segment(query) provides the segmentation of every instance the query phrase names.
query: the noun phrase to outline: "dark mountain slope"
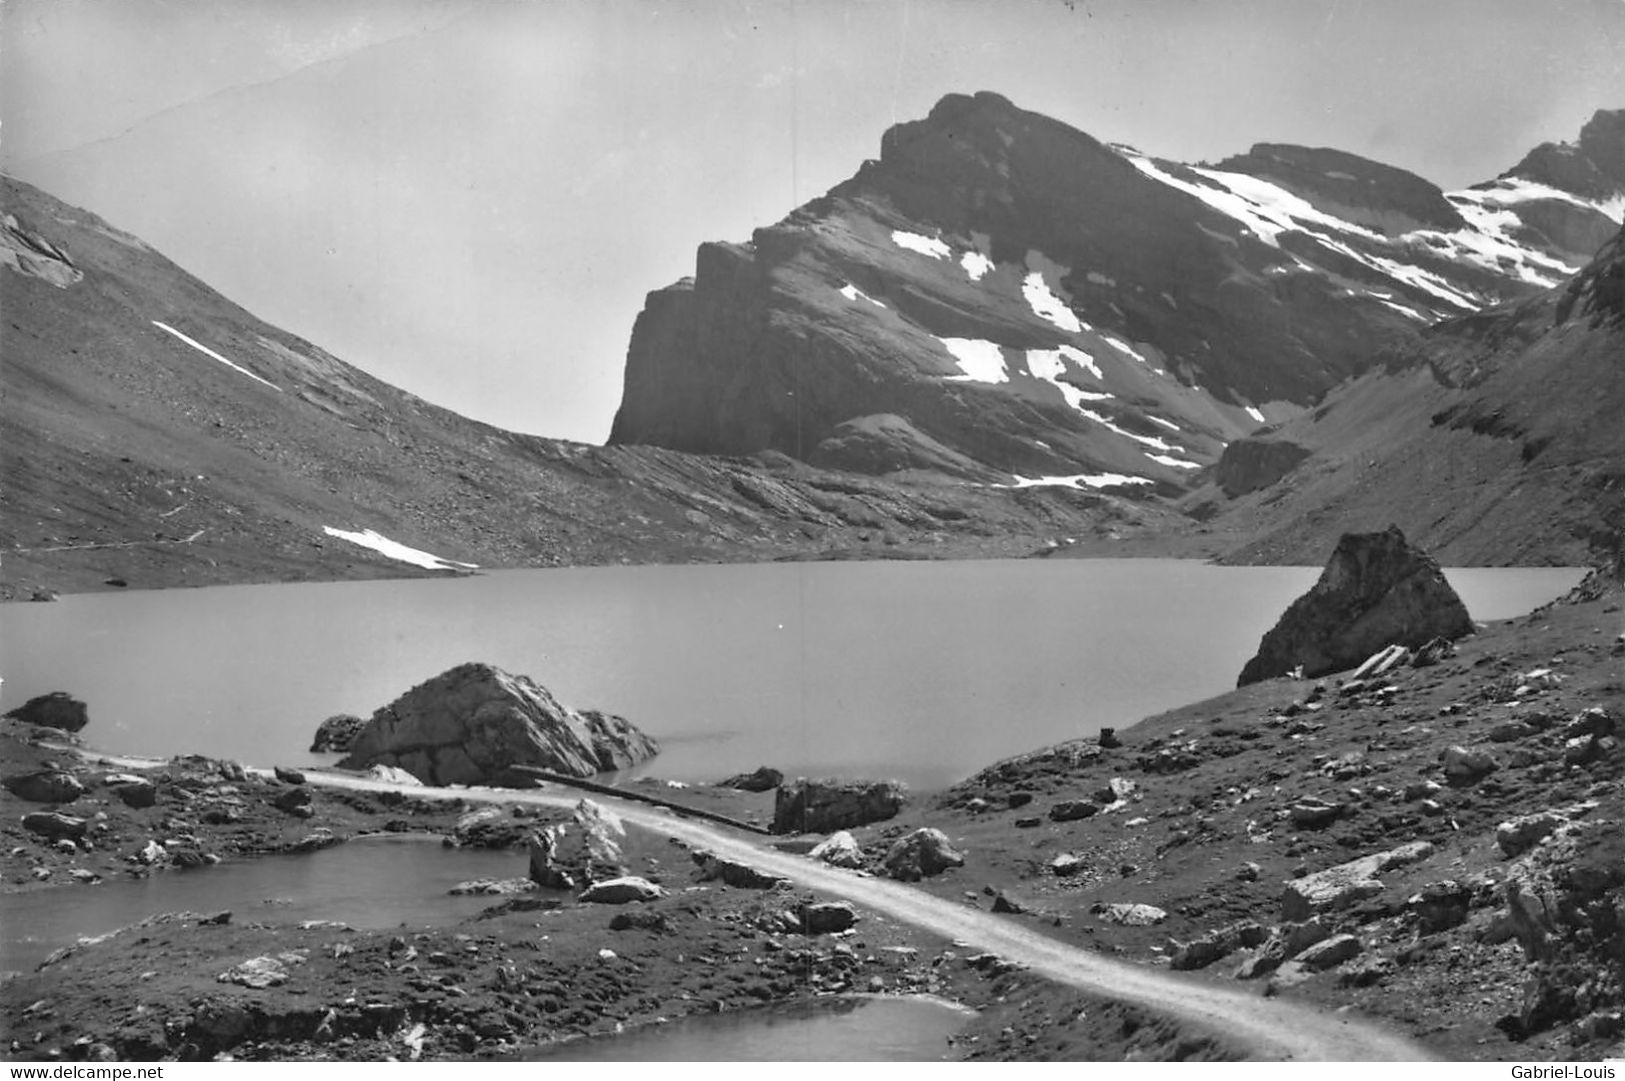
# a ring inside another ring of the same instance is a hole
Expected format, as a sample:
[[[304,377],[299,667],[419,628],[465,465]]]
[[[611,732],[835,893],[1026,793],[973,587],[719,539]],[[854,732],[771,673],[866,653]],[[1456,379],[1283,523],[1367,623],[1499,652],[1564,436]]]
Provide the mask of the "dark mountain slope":
[[[765,558],[796,553],[1016,554],[1063,536],[1168,517],[1107,496],[929,485],[913,488],[821,471],[784,460],[705,459],[654,448],[599,448],[507,432],[469,420],[411,396],[252,316],[127,233],[12,178],[0,178],[0,296],[4,366],[0,387],[0,540],[5,556],[0,595],[98,587],[110,578],[138,586],[413,574],[413,566],[328,532],[381,537],[450,561],[488,566]]]
[[[1209,526],[1236,539],[1263,533],[1230,558],[1251,562],[1313,562],[1341,532],[1396,524],[1445,563],[1581,563],[1617,548],[1625,531],[1625,322],[1625,231],[1620,231],[1569,284],[1531,299],[1438,325],[1417,348],[1387,356],[1385,365],[1332,392],[1314,412],[1260,438],[1231,445],[1225,456],[1259,458],[1267,446],[1300,448],[1311,453],[1277,481],[1261,475],[1262,488],[1232,500],[1209,487],[1191,500],[1202,516],[1218,512]],[[1215,479],[1222,483],[1228,473],[1222,462]]]
[[[926,118],[887,131],[878,161],[743,244],[703,244],[693,277],[651,294],[629,346],[625,391],[610,441],[718,453],[777,450],[805,460],[881,473],[907,468],[1032,485],[1183,487],[1231,441],[1266,422],[1291,418],[1383,350],[1407,349],[1429,323],[1535,293],[1564,279],[1585,261],[1527,228],[1517,212],[1525,191],[1450,193],[1401,170],[1332,150],[1264,144],[1214,167],[1187,166],[1108,144],[989,93],[946,96]]]

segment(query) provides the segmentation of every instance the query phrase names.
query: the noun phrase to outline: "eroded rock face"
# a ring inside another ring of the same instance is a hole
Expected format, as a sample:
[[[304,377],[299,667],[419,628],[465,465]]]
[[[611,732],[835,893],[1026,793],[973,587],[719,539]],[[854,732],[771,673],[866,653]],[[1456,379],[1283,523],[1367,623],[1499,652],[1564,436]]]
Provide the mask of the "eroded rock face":
[[[5,718],[25,723],[54,728],[69,732],[77,732],[85,727],[88,722],[88,711],[85,703],[62,691],[56,691],[30,699],[21,706],[4,714]]]
[[[1617,985],[1619,958],[1625,955],[1625,876],[1625,832],[1617,819],[1567,824],[1510,867],[1503,887],[1506,915],[1530,965],[1520,1012],[1497,1023],[1521,1038],[1594,1008],[1602,999],[1598,989]]]
[[[1388,645],[1399,644],[1416,649],[1435,638],[1456,639],[1472,632],[1473,620],[1433,559],[1408,543],[1396,526],[1380,533],[1344,534],[1315,586],[1294,602],[1262,640],[1258,652],[1241,671],[1238,686],[1286,674],[1300,667],[1308,678],[1353,667]]]
[[[376,713],[358,735],[339,767],[358,770],[377,765],[401,767],[427,784],[489,784],[510,766],[522,763],[578,777],[625,768],[654,756],[659,745],[624,719],[592,711],[576,711],[560,705],[547,689],[522,676],[515,676],[489,665],[474,663],[456,667],[416,687]]]
[[[802,778],[777,790],[772,831],[776,833],[816,832],[828,833],[895,817],[906,798],[906,789],[897,781],[873,781],[810,780]]]

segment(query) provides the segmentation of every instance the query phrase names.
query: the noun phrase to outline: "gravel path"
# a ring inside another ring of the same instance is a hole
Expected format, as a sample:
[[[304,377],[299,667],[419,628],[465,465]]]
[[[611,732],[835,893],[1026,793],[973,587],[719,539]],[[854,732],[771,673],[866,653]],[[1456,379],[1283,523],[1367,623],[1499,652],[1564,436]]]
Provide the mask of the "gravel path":
[[[1059,984],[1158,1011],[1208,1029],[1266,1059],[1354,1061],[1385,1060],[1417,1061],[1430,1056],[1418,1045],[1360,1017],[1324,1013],[1302,1006],[1105,957],[1034,932],[1011,920],[924,893],[900,883],[828,866],[777,850],[760,840],[677,816],[672,812],[596,796],[592,798],[613,810],[626,823],[672,837],[874,911],[1013,961]],[[332,773],[310,771],[306,779],[313,785],[373,792],[394,791],[420,798],[527,804],[570,808],[582,798],[579,794],[550,791],[472,788],[444,789],[393,785]]]

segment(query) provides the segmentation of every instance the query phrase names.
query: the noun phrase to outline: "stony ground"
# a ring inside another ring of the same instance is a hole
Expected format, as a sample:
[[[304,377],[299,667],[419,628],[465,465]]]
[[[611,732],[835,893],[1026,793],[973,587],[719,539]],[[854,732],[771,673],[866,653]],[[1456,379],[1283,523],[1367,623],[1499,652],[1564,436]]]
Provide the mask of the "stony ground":
[[[1625,622],[1618,593],[1582,604],[1553,604],[1523,619],[1484,628],[1435,666],[1397,668],[1366,682],[1274,680],[1151,718],[1120,734],[1120,747],[1081,740],[1002,762],[942,794],[920,800],[898,820],[855,832],[873,856],[917,825],[940,827],[966,857],[965,865],[924,881],[922,887],[1147,964],[1168,966],[1385,1019],[1448,1059],[1596,1058],[1625,1052],[1625,751]],[[1010,1058],[1071,1057],[1069,1004],[1017,976],[1032,1004],[977,1053]],[[1366,856],[1398,851],[1412,860],[1348,879],[1381,884],[1345,893],[1309,921],[1293,900],[1325,880],[1316,874]]]
[[[1373,679],[1274,680],[1149,719],[1118,733],[1117,746],[1079,740],[1002,762],[942,793],[918,795],[898,819],[854,831],[878,874],[888,844],[922,824],[943,830],[966,860],[920,887],[1125,959],[1380,1018],[1447,1059],[1597,1058],[1625,1052],[1625,800],[1621,796],[1625,710],[1624,624],[1618,591],[1483,629],[1430,667],[1398,666]],[[1221,1058],[1233,1054],[1220,1039],[1135,1009],[1062,990],[1029,972],[867,913],[844,935],[805,935],[783,916],[812,895],[703,882],[687,852],[645,837],[628,849],[630,869],[661,881],[672,895],[640,907],[591,906],[551,892],[496,899],[481,917],[433,930],[394,933],[250,923],[246,913],[173,915],[76,951],[0,985],[0,1012],[14,1057],[434,1058],[511,1055],[517,1048],[668,1018],[848,991],[933,991],[982,1010],[954,1042],[962,1057],[1005,1059]],[[88,787],[62,810],[89,821],[85,842],[67,845],[21,827],[20,815],[46,807],[0,791],[4,889],[83,889],[126,874],[207,874],[210,858],[294,851],[372,830],[426,829],[494,845],[520,843],[548,811],[462,819],[466,808],[408,798],[317,792],[302,812],[293,785],[197,758],[137,772],[153,785],[152,806],[131,807],[101,767],[13,732],[0,744],[7,778],[57,763]],[[771,796],[645,783],[644,789],[740,818],[765,817]],[[264,957],[282,981],[252,988],[256,975],[237,966]],[[1324,875],[1367,856],[1389,866]]]
[[[668,889],[665,899],[625,907],[578,902],[569,892],[543,891],[493,896],[489,907],[466,921],[423,930],[368,931],[327,923],[279,923],[262,912],[160,913],[104,938],[59,951],[34,972],[7,974],[0,983],[0,1025],[12,1058],[66,1061],[227,1057],[247,1060],[500,1058],[552,1041],[607,1035],[659,1020],[852,993],[931,993],[976,1006],[999,1005],[1010,972],[996,960],[868,912],[845,932],[807,934],[793,914],[816,895],[783,887],[739,888],[704,877],[687,849],[633,830],[624,849],[626,867]],[[513,849],[515,876],[525,874],[527,836],[563,813],[530,807],[467,808],[462,803],[317,790],[206,758],[185,758],[139,770],[111,766],[64,747],[61,733],[12,725],[0,738],[5,777],[55,769],[73,776],[86,790],[68,803],[43,804],[0,790],[3,892],[92,889],[121,879],[159,874],[209,874],[217,861],[298,853],[377,831],[435,831],[461,844]],[[1170,1025],[1094,1002],[1098,1022],[1085,1037],[1088,1058],[1120,1058],[1144,1047],[1159,1055],[1216,1057],[1227,1053],[1213,1038],[1159,1040]],[[735,818],[767,817],[773,795],[647,782],[638,787]],[[53,838],[22,826],[22,817],[48,807],[87,822],[84,838]],[[131,777],[152,786],[150,805],[130,806]],[[960,1038],[969,1053],[990,1037],[974,1029]]]

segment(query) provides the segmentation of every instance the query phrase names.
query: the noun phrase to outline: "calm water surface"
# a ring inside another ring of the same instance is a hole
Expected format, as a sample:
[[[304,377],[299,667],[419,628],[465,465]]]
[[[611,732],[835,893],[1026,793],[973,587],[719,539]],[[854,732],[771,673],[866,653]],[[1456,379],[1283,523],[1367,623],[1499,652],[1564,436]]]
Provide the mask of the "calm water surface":
[[[262,765],[314,761],[306,749],[315,726],[333,712],[368,714],[416,684],[458,663],[479,659],[535,678],[570,705],[620,712],[661,740],[664,751],[646,769],[674,779],[702,782],[767,763],[789,772],[895,776],[922,787],[943,784],[1008,755],[1224,692],[1280,613],[1319,573],[1313,568],[1229,568],[1172,559],[625,567],[496,572],[472,578],[205,588],[71,596],[54,603],[0,605],[5,708],[47,691],[66,690],[90,704],[87,740],[100,750],[160,756],[192,751]],[[1573,569],[1450,571],[1475,619],[1506,618],[1557,596],[1580,577]]]
[[[188,870],[161,871],[143,879],[114,878],[97,885],[77,886],[5,896],[0,934],[0,971],[30,970],[56,948],[74,943],[78,937],[104,934],[157,913],[187,911],[212,913],[229,908],[236,922],[298,923],[307,920],[331,920],[368,930],[427,927],[466,917],[503,900],[492,896],[449,896],[448,891],[459,883],[473,879],[522,877],[526,872],[526,853],[522,850],[446,849],[438,836],[400,835],[361,839],[310,854],[270,857]]]
[[[972,1017],[968,1011],[925,996],[885,997],[863,997],[696,1017],[640,1028],[619,1036],[581,1040],[522,1056],[528,1061],[933,1061],[953,1058],[948,1039]]]

